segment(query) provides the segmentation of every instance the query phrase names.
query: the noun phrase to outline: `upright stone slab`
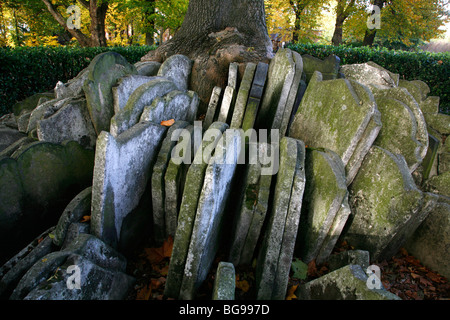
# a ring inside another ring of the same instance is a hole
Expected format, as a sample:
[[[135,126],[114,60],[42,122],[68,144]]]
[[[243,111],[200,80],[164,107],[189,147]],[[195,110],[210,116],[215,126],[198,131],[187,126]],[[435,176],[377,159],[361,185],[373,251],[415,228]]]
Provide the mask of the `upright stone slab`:
[[[290,268],[300,215],[304,188],[304,145],[301,141],[288,137],[284,137],[280,142],[280,163],[277,177],[272,210],[258,258],[256,273],[257,299],[284,299],[285,297]]]
[[[266,82],[269,65],[266,63],[259,62],[257,66],[254,78],[245,110],[242,122],[242,126],[244,132],[254,127],[254,126],[261,102]]]
[[[404,88],[399,87],[393,88],[384,88],[377,86],[372,85],[371,90],[376,100],[382,97],[389,97],[395,99],[404,103],[411,110],[414,115],[417,126],[416,135],[416,139],[421,145],[419,155],[422,160],[425,156],[428,148],[428,135],[427,124],[423,113],[421,110],[419,105],[412,95]]]
[[[279,50],[271,61],[269,65],[268,77],[267,84],[255,125],[256,128],[271,129],[280,129],[284,112],[284,111],[288,102],[289,95],[296,73],[296,64],[293,55],[296,55],[289,49],[283,49],[285,48]]]
[[[313,148],[324,148],[334,151],[342,160],[348,172],[353,171],[355,166],[359,167],[367,151],[367,146],[371,146],[375,137],[366,133],[366,130],[374,130],[368,126],[378,109],[373,96],[368,88],[352,80],[342,79],[323,81],[320,73],[316,72],[310,82],[291,126],[289,136],[305,141],[305,144]],[[365,146],[358,146],[359,142],[364,142]],[[355,154],[356,150],[362,154]],[[352,157],[355,161],[349,162]]]
[[[180,299],[190,300],[195,298],[196,292],[207,276],[218,249],[221,231],[225,210],[226,203],[227,203],[241,150],[242,139],[240,130],[236,130],[228,129],[223,135],[221,139],[218,143],[211,161],[206,170],[203,186],[198,203],[197,210],[186,260],[182,284],[180,291]]]
[[[165,178],[165,217],[166,235],[174,237],[175,236],[178,223],[178,214],[180,210],[182,197],[184,191],[187,172],[194,156],[194,126],[190,125],[185,128],[181,134],[177,144],[172,150],[172,155],[167,167]]]
[[[183,278],[185,265],[188,252],[199,199],[203,186],[206,169],[216,146],[224,131],[228,128],[227,124],[219,122],[215,122],[204,133],[202,142],[196,153],[193,161],[189,168],[186,178],[185,186],[189,187],[184,189],[179,213],[177,230],[175,235],[172,253],[164,292],[166,296],[174,298],[179,298],[181,285]]]
[[[256,64],[249,62],[246,66],[245,72],[241,81],[237,95],[231,122],[230,128],[240,128],[241,126],[245,110],[249,96],[252,84],[256,69]]]
[[[91,232],[109,245],[116,246],[120,239],[122,223],[127,216],[138,204],[141,197],[145,190],[150,174],[150,169],[158,150],[166,129],[165,127],[151,123],[139,123],[116,138],[107,132],[102,132],[98,138],[97,143],[92,191]]]
[[[392,78],[390,73],[386,69],[372,65],[368,63],[361,64],[357,64],[345,65],[341,66],[340,71],[344,74],[346,79],[350,79],[358,82],[364,85],[368,86],[373,85],[377,85],[382,87],[389,88],[397,87],[396,80]],[[397,81],[398,83],[398,76]]]
[[[306,181],[303,210],[297,239],[299,255],[306,264],[317,258],[327,239],[336,234],[329,234],[330,230],[338,232],[341,225],[338,225],[339,217],[338,213],[341,209],[348,193],[346,183],[344,166],[338,155],[330,150],[307,149],[305,165],[306,169]],[[331,228],[336,220],[335,228]]]
[[[112,87],[113,98],[114,106],[114,114],[119,113],[125,106],[132,93],[140,86],[150,81],[155,79],[155,77],[151,77],[139,75],[132,75],[121,78],[117,81],[116,85]]]
[[[165,77],[174,82],[178,90],[183,91],[189,90],[188,89],[193,62],[186,56],[178,54],[171,56],[164,61],[160,67],[157,75]]]
[[[71,100],[66,102],[63,107],[50,117],[42,119],[37,122],[37,134],[40,141],[44,141],[56,143],[61,143],[66,140],[79,142],[83,146],[93,148],[96,142],[97,136],[92,123],[87,107],[86,101],[83,97],[78,100]]]
[[[229,86],[228,85],[225,89],[217,121],[220,122],[229,123],[229,119],[231,119],[231,115],[235,104],[236,98],[236,91],[233,87]]]
[[[377,146],[373,146],[364,161],[358,173],[349,189],[350,193],[350,204],[352,211],[344,238],[350,244],[360,249],[369,251],[374,261],[390,257],[398,246],[407,239],[400,239],[396,244],[393,240],[401,236],[405,236],[404,231],[412,226],[416,226],[417,221],[423,221],[423,208],[425,201],[424,196],[414,183],[405,160],[402,156],[394,154]]]
[[[164,180],[168,164],[174,147],[181,133],[179,129],[183,129],[189,124],[184,121],[176,121],[175,124],[170,127],[159,151],[154,165],[152,169],[151,184],[151,190],[153,214],[154,238],[157,243],[162,244],[165,239],[167,238],[165,222],[165,180]]]
[[[124,108],[111,119],[111,125],[110,130],[111,134],[117,137],[119,135],[130,128],[137,123],[138,123],[145,107],[151,105],[154,100],[158,97],[161,97],[174,90],[178,87],[170,80],[156,79],[139,86],[131,95]],[[142,119],[142,121],[152,121],[152,119]],[[168,120],[167,118],[163,120]]]
[[[258,154],[265,156],[269,153],[276,151],[270,149],[270,144],[265,143],[256,145],[256,152],[249,152],[250,157],[243,180],[242,187],[241,197],[235,218],[233,234],[230,246],[230,252],[228,260],[236,266],[241,265],[249,265],[251,263],[259,236],[269,207],[269,199],[272,175],[262,175],[262,163],[268,164],[264,160],[259,158]]]
[[[394,153],[403,155],[411,172],[415,171],[422,162],[421,149],[421,143],[416,139],[417,123],[414,115],[407,105],[400,101],[392,98],[385,97],[376,98],[377,106],[381,113],[381,121],[383,125],[377,138],[374,143],[374,144]]]
[[[199,99],[197,94],[193,91],[183,92],[177,90],[173,90],[162,97],[157,97],[150,106],[145,107],[140,118],[140,121],[148,121],[158,123],[162,121],[173,119],[176,121],[183,121],[192,122],[195,120],[199,104]]]
[[[231,62],[229,67],[228,82],[228,86],[229,86],[236,90],[238,89],[238,77],[239,63],[235,62]]]
[[[112,88],[116,84],[117,80],[127,75],[137,74],[136,68],[132,65],[128,63],[124,57],[117,53],[110,51],[96,56],[92,61],[88,67],[88,77],[83,86],[83,87],[92,121],[97,134],[100,134],[101,131],[109,131],[111,119],[114,114]]]
[[[302,57],[304,65],[304,72],[306,76],[306,83],[309,83],[315,72],[318,71],[323,75],[323,80],[333,80],[338,78],[340,65],[340,58],[334,54],[327,57],[326,59],[322,60],[307,54],[303,54]]]
[[[212,300],[235,300],[235,288],[236,284],[235,269],[233,264],[228,262],[220,262],[217,269],[214,283]]]
[[[216,117],[217,109],[221,100],[221,98],[222,88],[217,86],[213,88],[212,94],[209,102],[207,111],[204,122],[204,126],[205,128],[209,128],[210,126],[214,121]]]
[[[134,64],[137,70],[139,75],[146,76],[156,76],[161,66],[161,63],[154,61],[140,61]]]

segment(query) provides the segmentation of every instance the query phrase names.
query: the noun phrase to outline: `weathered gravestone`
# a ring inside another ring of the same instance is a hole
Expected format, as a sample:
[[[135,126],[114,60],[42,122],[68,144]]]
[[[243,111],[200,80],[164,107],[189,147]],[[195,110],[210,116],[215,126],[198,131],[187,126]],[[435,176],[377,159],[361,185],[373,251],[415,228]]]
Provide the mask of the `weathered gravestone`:
[[[342,79],[323,81],[320,71],[315,73],[310,82],[290,128],[289,136],[302,140],[307,145],[313,148],[324,148],[334,151],[342,160],[346,168],[347,177],[351,173],[347,183],[351,182],[364,157],[377,135],[379,130],[372,118],[377,115],[377,107],[373,96],[368,88],[352,80]]]
[[[371,85],[375,85],[387,88],[393,88],[398,86],[398,76],[379,66],[371,63],[364,63],[362,64],[355,64],[345,65],[341,66],[340,71],[344,74],[346,79],[350,79],[358,82],[362,84],[367,86]]]
[[[164,61],[160,67],[158,71],[157,75],[164,77],[174,82],[178,90],[183,91],[189,90],[188,89],[193,62],[186,56],[177,54],[171,56]]]
[[[83,87],[92,121],[97,134],[100,134],[101,131],[109,131],[111,119],[114,114],[112,88],[121,77],[133,74],[137,74],[136,68],[127,61],[124,57],[117,53],[113,52],[108,52],[97,55],[88,66],[88,77],[83,86]]]
[[[76,141],[85,147],[93,148],[96,142],[97,136],[90,118],[85,98],[81,98],[77,100],[72,99],[64,103],[59,111],[47,118],[45,116],[37,122],[37,134],[40,141],[44,141],[56,143],[60,143],[67,140],[72,141]]]
[[[214,283],[212,300],[235,300],[235,286],[236,281],[234,264],[226,262],[220,262],[217,269]]]
[[[188,252],[193,228],[200,196],[203,186],[206,169],[216,146],[224,131],[228,128],[227,124],[219,122],[215,122],[204,133],[202,142],[197,151],[187,173],[185,185],[189,187],[184,189],[178,219],[178,224],[174,240],[174,243],[164,292],[166,296],[174,298],[179,298],[181,285],[183,278],[186,260]]]
[[[180,290],[180,299],[185,299],[189,300],[194,299],[198,289],[203,282],[205,280],[219,247],[221,231],[225,213],[225,207],[230,193],[233,180],[236,170],[242,147],[242,138],[240,130],[227,129],[217,144],[213,155],[205,173],[203,186],[199,197],[197,209],[185,265],[182,283]]]
[[[247,63],[243,77],[240,84],[235,103],[232,117],[231,121],[230,128],[240,128],[241,126],[245,110],[249,96],[257,65],[253,63]]]
[[[172,81],[158,78],[150,81],[140,86],[135,90],[133,92],[129,98],[124,108],[119,112],[115,114],[111,121],[111,125],[110,130],[111,134],[117,137],[119,135],[130,128],[137,123],[138,123],[145,107],[152,105],[152,103],[157,97],[161,97],[177,89],[176,85]],[[142,119],[142,121],[151,121],[154,119]],[[166,117],[164,120],[168,120]]]
[[[283,136],[285,133],[283,128],[287,128],[295,100],[300,80],[303,67],[302,59],[299,54],[288,49],[280,49],[276,54],[269,64],[268,77],[266,87],[259,112],[254,126],[259,129],[280,129],[280,136]]]
[[[165,222],[166,210],[166,205],[165,200],[166,196],[165,191],[165,175],[170,158],[172,154],[172,150],[178,140],[181,133],[180,129],[182,129],[188,126],[188,122],[182,121],[176,121],[169,129],[166,136],[163,141],[160,149],[157,155],[155,163],[152,169],[151,184],[153,222],[154,228],[153,236],[156,242],[160,244],[167,238]]]
[[[90,69],[86,68],[81,70],[76,77],[70,80],[65,84],[59,80],[54,89],[56,99],[60,99],[72,97],[78,97],[84,95],[83,88],[84,83],[89,75],[89,70]]]
[[[205,128],[209,128],[216,118],[217,108],[220,105],[221,99],[222,88],[217,86],[213,88],[213,89],[210,100],[208,106],[207,112],[205,116],[204,122],[204,126]]]
[[[266,143],[256,144],[256,149],[249,153],[250,157],[242,182],[242,187],[241,196],[235,218],[234,228],[230,248],[229,261],[235,265],[249,265],[253,256],[267,212],[269,208],[269,198],[271,185],[273,174],[264,174],[263,167],[268,164],[265,158],[269,153],[276,152],[275,148],[271,149],[271,145]],[[252,146],[248,148],[251,150]]]
[[[107,132],[103,132],[98,136],[95,159],[94,176],[92,188],[92,199],[91,232],[100,239],[113,247],[117,246],[121,238],[122,223],[131,212],[138,206],[140,199],[144,192],[151,174],[150,169],[159,149],[161,142],[166,131],[166,127],[147,122],[141,122],[116,137]]]
[[[156,76],[158,72],[161,65],[161,63],[154,61],[140,61],[134,64],[137,70],[139,75],[146,76]]]
[[[302,55],[304,68],[304,72],[306,76],[305,82],[309,83],[315,72],[318,71],[323,75],[323,80],[333,80],[339,78],[340,58],[334,54],[329,56],[323,60],[320,59],[307,54]]]
[[[408,238],[426,217],[436,203],[436,196],[427,193],[423,193],[418,189],[413,180],[405,160],[401,155],[395,155],[390,152],[374,145],[366,157],[358,173],[349,189],[350,193],[350,204],[352,212],[343,237],[348,243],[361,249],[369,251],[373,260],[388,259],[395,254]]]
[[[272,210],[262,244],[258,257],[256,272],[257,299],[274,299],[281,300],[285,299],[289,275],[300,218],[305,182],[305,147],[302,141],[287,137],[284,137],[280,142],[280,162],[279,169],[276,180]]]
[[[125,106],[132,93],[139,87],[144,84],[152,80],[156,79],[156,77],[151,77],[139,75],[131,75],[118,79],[116,85],[112,87],[113,98],[114,108],[114,113],[116,114],[120,112]]]
[[[323,262],[328,256],[333,248],[336,241],[339,236],[348,217],[349,212],[346,208],[345,203],[348,196],[346,182],[344,165],[338,155],[330,150],[321,150],[307,149],[305,164],[306,168],[306,182],[303,208],[297,239],[297,247],[298,253],[302,260],[306,263],[318,258]]]

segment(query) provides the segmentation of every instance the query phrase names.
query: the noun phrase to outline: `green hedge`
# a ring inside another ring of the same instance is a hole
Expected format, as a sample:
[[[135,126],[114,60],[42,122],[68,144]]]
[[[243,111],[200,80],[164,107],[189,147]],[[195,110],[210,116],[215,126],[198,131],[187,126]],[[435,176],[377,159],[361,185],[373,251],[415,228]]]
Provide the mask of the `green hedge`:
[[[65,82],[73,78],[83,69],[88,66],[91,60],[97,55],[106,51],[114,51],[124,56],[130,63],[134,63],[140,60],[140,58],[155,48],[146,46],[130,46],[128,47],[88,48],[41,47],[20,47],[15,49],[7,48],[0,48],[0,116],[12,111],[12,107],[15,103],[35,94],[52,90],[58,81]]]
[[[302,54],[308,54],[323,59],[332,54],[337,55],[341,60],[341,65],[361,63],[372,61],[387,69],[392,72],[400,74],[401,78],[407,80],[421,80],[427,83],[431,90],[431,95],[440,97],[440,108],[441,112],[450,114],[450,52],[434,53],[423,51],[415,52],[401,51],[382,49],[374,49],[366,47],[333,46],[329,45],[301,44],[293,44],[288,47]]]

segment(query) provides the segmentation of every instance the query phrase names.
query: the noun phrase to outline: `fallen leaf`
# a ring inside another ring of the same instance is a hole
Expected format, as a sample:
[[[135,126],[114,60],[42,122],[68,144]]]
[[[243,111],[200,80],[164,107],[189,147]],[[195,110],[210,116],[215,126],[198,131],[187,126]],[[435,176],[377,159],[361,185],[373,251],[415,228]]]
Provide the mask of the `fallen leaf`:
[[[288,290],[286,300],[290,300],[297,299],[297,296],[294,294],[298,287],[298,285],[295,285],[291,286]]]
[[[85,217],[84,215],[80,221],[82,223],[90,221],[91,217],[91,216],[86,215]]]
[[[169,239],[165,240],[162,246],[158,248],[144,248],[145,256],[149,261],[150,263],[155,264],[159,263],[166,258],[170,258],[173,248],[173,238],[169,236]]]
[[[249,291],[250,286],[248,282],[249,281],[243,280],[239,281],[241,280],[236,279],[236,288],[237,288],[241,290],[245,293]]]
[[[306,279],[307,278],[308,270],[308,265],[304,263],[304,262],[297,258],[295,258],[292,263],[291,266],[291,267],[293,271],[294,272],[292,277],[295,278],[302,280]]]
[[[137,291],[136,298],[136,300],[149,300],[152,292],[152,286],[150,283],[149,285],[145,286]]]
[[[168,127],[172,126],[175,122],[175,120],[173,119],[169,119],[171,120],[161,121],[160,125],[161,124],[162,126],[166,126]]]

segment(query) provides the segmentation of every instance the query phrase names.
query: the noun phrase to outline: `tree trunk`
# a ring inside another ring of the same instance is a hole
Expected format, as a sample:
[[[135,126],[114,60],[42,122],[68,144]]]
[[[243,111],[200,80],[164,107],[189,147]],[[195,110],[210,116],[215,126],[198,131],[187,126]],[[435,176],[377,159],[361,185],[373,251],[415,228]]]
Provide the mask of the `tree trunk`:
[[[343,34],[343,25],[346,19],[347,19],[354,8],[355,4],[355,0],[351,0],[347,6],[346,7],[347,1],[345,0],[338,0],[337,9],[337,13],[334,33],[332,39],[332,44],[335,46],[342,44]]]
[[[241,63],[241,73],[244,69],[244,63],[249,62],[269,61],[273,54],[272,45],[265,22],[264,0],[190,0],[187,12],[182,25],[173,38],[160,46],[157,50],[150,52],[140,60],[153,60],[161,62],[175,54],[182,54],[191,58],[194,62],[191,77],[190,88],[198,93],[202,102],[200,107],[201,111],[207,106],[213,87],[218,86],[225,88],[227,79],[229,65],[232,61]]]
[[[366,46],[372,46],[376,37],[377,29],[371,29],[373,30],[367,29],[366,28],[365,37],[364,35],[363,45]],[[386,1],[384,0],[375,0],[373,4],[376,6],[377,6],[382,10]]]
[[[96,47],[107,47],[105,28],[105,23],[106,15],[108,8],[108,1],[101,1],[101,4],[99,6],[97,0],[89,0],[90,7],[89,8],[91,24],[90,26],[91,40],[91,46]]]
[[[332,39],[332,45],[336,46],[340,46],[338,45],[342,44],[343,34],[343,24],[345,20],[345,18],[341,17],[337,17],[335,25],[335,28],[334,33]]]

